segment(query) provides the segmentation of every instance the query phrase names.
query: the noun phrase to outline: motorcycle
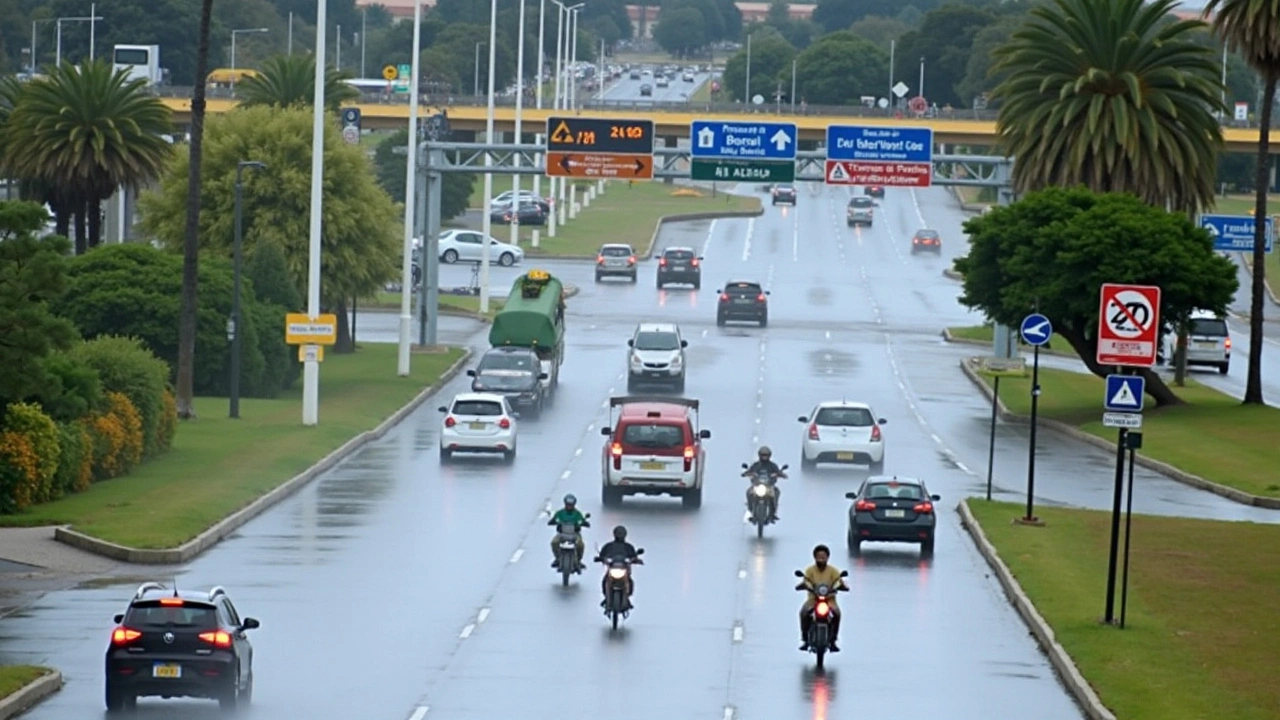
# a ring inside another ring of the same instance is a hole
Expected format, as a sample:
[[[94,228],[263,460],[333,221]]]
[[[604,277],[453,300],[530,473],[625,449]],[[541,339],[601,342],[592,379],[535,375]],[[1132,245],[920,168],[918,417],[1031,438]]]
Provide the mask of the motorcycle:
[[[644,554],[643,548],[635,550],[637,557],[632,560],[621,558],[604,558],[598,557],[594,560],[608,565],[605,593],[604,614],[611,619],[612,627],[615,631],[618,627],[619,619],[628,615],[631,609],[630,596],[630,578],[632,565],[644,563],[638,556]]]
[[[577,549],[577,543],[581,527],[570,523],[563,523],[558,526],[557,533],[557,539],[558,558],[557,567],[562,576],[562,585],[568,587],[572,575],[581,573],[585,567],[579,560]],[[589,518],[591,514],[587,513],[583,518]]]
[[[779,477],[763,471],[757,471],[751,478],[752,485],[749,500],[749,513],[751,521],[757,528],[757,537],[762,539],[765,526],[774,522],[772,518],[776,508],[773,487]],[[747,470],[751,469],[749,464],[743,463],[742,467]],[[784,465],[779,469],[784,471],[790,466]]]
[[[818,597],[810,613],[811,622],[806,641],[809,647],[808,652],[816,654],[817,669],[824,668],[824,658],[831,645],[831,623],[833,610],[829,601],[841,588],[821,584],[813,588],[807,581],[803,581],[804,573],[798,570],[794,574],[802,579],[802,583],[796,589],[803,591],[812,591]],[[843,571],[839,574],[842,579],[848,576],[848,571]]]

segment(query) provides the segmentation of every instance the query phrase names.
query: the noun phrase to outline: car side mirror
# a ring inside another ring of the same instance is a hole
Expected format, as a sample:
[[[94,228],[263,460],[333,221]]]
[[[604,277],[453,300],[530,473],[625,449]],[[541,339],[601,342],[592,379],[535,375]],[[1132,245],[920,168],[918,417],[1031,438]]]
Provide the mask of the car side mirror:
[[[936,494],[930,496],[931,500],[936,502],[941,500],[941,496]]]
[[[709,439],[711,436],[711,431],[704,429],[699,431],[699,439]]]
[[[883,418],[879,418],[877,423],[882,425],[887,423],[887,419]]]
[[[441,406],[437,408],[439,412],[446,413],[448,412],[448,408],[445,406]]]
[[[718,294],[722,294],[723,292],[723,290],[721,289],[717,289],[714,291]]]
[[[117,614],[113,616],[114,623],[118,624],[122,623],[124,616],[123,614]]]
[[[514,412],[514,411],[510,413],[510,416],[515,419],[520,419],[521,416],[519,412]]]
[[[243,619],[241,627],[242,630],[250,630],[260,628],[260,623],[256,618],[247,617]]]
[[[809,419],[805,416],[800,416],[799,418],[798,416],[798,421],[802,423],[807,423]]]
[[[846,499],[854,500],[857,496],[857,492],[846,492],[845,495]]]
[[[796,577],[804,578],[804,573],[800,570],[797,570],[793,572]]]
[[[700,261],[703,261],[705,257],[699,256],[696,258]]]
[[[629,339],[627,342],[628,347],[634,347],[634,339]]]
[[[601,428],[601,435],[608,437],[612,435],[612,429],[608,427],[603,427],[605,428]]]
[[[841,571],[840,576],[842,578],[847,577],[848,575],[848,571]]]
[[[767,290],[765,290],[764,293],[766,295],[771,295],[771,291]]]
[[[746,463],[742,463],[741,466],[744,469],[749,469],[749,465]]]
[[[681,343],[681,347],[683,348],[687,348],[688,346],[688,341],[682,339]]]
[[[537,376],[539,380],[547,380],[550,376],[546,373],[541,373]]]
[[[788,464],[784,464],[779,468],[782,470],[786,470],[790,467],[789,466]]]
[[[644,554],[645,550],[642,548],[638,548],[636,551],[636,555],[639,556]]]
[[[468,369],[465,374],[469,377],[475,378],[477,375],[476,371],[473,369]]]

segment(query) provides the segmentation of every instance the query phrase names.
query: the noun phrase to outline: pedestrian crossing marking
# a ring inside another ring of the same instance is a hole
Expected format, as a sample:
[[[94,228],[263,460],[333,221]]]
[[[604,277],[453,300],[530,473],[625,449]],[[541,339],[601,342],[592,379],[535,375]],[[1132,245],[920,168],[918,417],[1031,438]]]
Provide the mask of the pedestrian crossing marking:
[[[551,133],[550,140],[553,142],[563,144],[574,144],[573,132],[568,127],[566,122],[562,120],[555,130]]]

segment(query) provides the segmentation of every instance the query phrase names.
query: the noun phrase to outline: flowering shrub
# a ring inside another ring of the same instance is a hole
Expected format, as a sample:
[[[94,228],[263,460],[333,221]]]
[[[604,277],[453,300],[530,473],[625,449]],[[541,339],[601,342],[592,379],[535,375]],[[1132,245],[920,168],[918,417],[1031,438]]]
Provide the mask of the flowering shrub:
[[[161,413],[158,419],[156,434],[156,452],[170,449],[176,430],[177,424],[177,414],[176,401],[172,392],[167,389],[163,392]]]
[[[57,427],[60,435],[58,465],[54,480],[55,497],[83,491],[91,484],[93,476],[93,439],[84,422],[73,422],[71,423],[59,423]]]
[[[38,487],[39,459],[29,437],[21,433],[9,430],[0,431],[0,512],[9,514],[23,510],[31,504]]]
[[[48,501],[58,496],[54,480],[59,459],[59,433],[55,424],[42,410],[38,405],[27,403],[12,403],[7,409],[3,425],[5,430],[23,435],[28,439],[35,454],[35,464],[30,470],[33,476],[28,479],[34,484],[31,491],[30,503],[38,503]]]
[[[95,442],[95,479],[101,480],[117,477],[126,473],[141,460],[144,447],[144,438],[141,418],[136,408],[123,393],[109,391],[106,395],[108,410],[94,419],[93,426],[98,437]]]
[[[92,439],[91,457],[92,467],[92,477],[94,481],[106,480],[121,475],[123,464],[121,458],[125,442],[125,430],[119,418],[113,412],[98,413],[87,420],[86,424]]]

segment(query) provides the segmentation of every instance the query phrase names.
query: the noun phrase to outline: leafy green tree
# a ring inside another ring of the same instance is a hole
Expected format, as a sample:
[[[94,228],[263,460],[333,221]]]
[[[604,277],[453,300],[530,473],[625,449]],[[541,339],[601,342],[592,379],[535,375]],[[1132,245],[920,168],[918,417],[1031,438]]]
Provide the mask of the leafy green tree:
[[[758,27],[751,30],[751,94],[767,94],[785,74],[785,83],[789,84],[792,59],[796,57],[795,48],[772,27]],[[747,48],[744,43],[744,47],[727,60],[723,77],[723,86],[733,98],[749,103],[751,98],[745,97],[747,70]]]
[[[919,94],[918,79],[920,59],[924,59],[925,77],[924,95],[929,101],[938,105],[968,106],[973,98],[962,98],[956,94],[956,88],[964,76],[976,34],[995,22],[995,16],[988,11],[967,5],[949,4],[927,12],[918,28],[903,35],[898,42],[894,83],[900,80],[912,88],[911,97]]]
[[[237,95],[241,101],[239,107],[269,106],[282,108],[299,107],[310,107],[314,99],[314,87],[316,80],[316,68],[314,55],[280,55],[269,58],[263,62],[258,74],[243,80],[237,87]],[[359,91],[343,82],[345,75],[332,68],[326,67],[325,82],[325,105],[327,110],[335,111],[344,103],[356,100],[359,96]]]
[[[1001,83],[1008,79],[1012,73],[1011,68],[1005,68],[997,72],[993,72],[994,54],[997,49],[1006,45],[1011,41],[1016,30],[1020,28],[1024,18],[1017,16],[1007,16],[980,30],[975,34],[970,55],[966,64],[964,74],[956,86],[956,92],[962,103],[967,106],[976,98],[982,95],[988,95]]]
[[[403,150],[407,147],[408,132],[406,128],[390,134],[378,145],[373,157],[378,183],[395,202],[404,203],[408,154],[397,154],[396,150]],[[471,173],[443,173],[441,193],[441,221],[448,220],[459,216],[466,212],[478,175]]]
[[[849,31],[841,31],[823,37],[798,55],[796,65],[797,91],[807,102],[822,105],[857,104],[861,95],[881,95],[885,92],[884,84],[888,74],[888,56],[872,43],[855,35]]]
[[[703,30],[708,40],[713,41],[723,39],[729,31],[729,27],[722,9],[715,0],[661,0],[661,10],[658,17],[658,21],[660,25],[665,14],[687,8],[695,10],[703,17]]]
[[[910,26],[903,22],[894,18],[878,16],[867,16],[852,24],[848,29],[855,35],[873,43],[883,51],[888,52],[892,43],[896,41],[911,30]]]
[[[1267,216],[1267,197],[1272,161],[1270,153],[1270,132],[1278,85],[1280,81],[1280,3],[1275,0],[1210,0],[1206,12],[1217,11],[1213,21],[1214,28],[1230,49],[1237,51],[1262,77],[1262,102],[1259,115],[1260,133],[1256,167],[1254,216],[1260,218]],[[1267,290],[1265,276],[1265,224],[1260,222],[1256,226],[1252,256],[1253,270],[1251,290],[1250,346],[1248,374],[1244,401],[1247,405],[1264,403],[1261,373],[1261,357],[1264,341],[1263,315]]]
[[[6,164],[17,177],[57,186],[75,202],[77,208],[76,231],[77,254],[98,245],[101,239],[101,203],[123,186],[135,189],[157,177],[173,152],[163,135],[173,130],[169,111],[157,98],[146,91],[142,80],[129,80],[126,71],[114,71],[110,62],[99,60],[74,66],[69,63],[50,69],[48,78],[37,78],[24,86],[6,124]]]
[[[982,311],[995,322],[1014,326],[1035,307],[1053,322],[1054,331],[1071,345],[1092,373],[1103,376],[1111,370],[1096,363],[1099,287],[1106,282],[1161,286],[1161,318],[1184,318],[1195,308],[1223,311],[1238,287],[1235,264],[1213,251],[1211,236],[1181,213],[1166,212],[1131,194],[1098,194],[1085,189],[1051,188],[1028,194],[1021,200],[965,222],[964,229],[970,240],[970,254],[955,261],[954,267],[963,277],[962,304]],[[1181,402],[1154,371],[1143,369],[1147,390],[1162,406]]]
[[[1157,0],[1147,5],[1141,0],[1053,0],[1030,11],[1026,24],[1014,34],[1013,41],[997,50],[995,72],[1013,71],[992,94],[1001,104],[997,127],[1006,153],[1018,159],[1013,170],[1014,187],[1019,193],[1046,187],[1084,185],[1098,192],[1132,192],[1154,205],[1190,213],[1213,202],[1213,175],[1204,169],[1215,167],[1223,133],[1214,112],[1221,110],[1220,64],[1211,52],[1188,37],[1204,23],[1169,19],[1177,0]]]
[[[654,40],[666,51],[677,54],[684,54],[708,44],[708,38],[702,13],[692,7],[682,7],[671,11],[664,11],[653,31]]]
[[[245,276],[252,284],[259,302],[277,306],[288,312],[301,312],[303,308],[303,299],[289,273],[285,256],[280,246],[272,242],[259,242],[249,255],[245,270]]]
[[[97,58],[109,57],[111,48],[116,44],[161,45],[160,66],[170,71],[171,82],[179,87],[196,85],[195,61],[198,39],[200,5],[192,0],[112,0],[98,3],[98,13],[102,18],[94,27]],[[89,35],[87,25],[63,23],[62,59],[78,62],[89,57]],[[42,13],[45,18],[88,16],[89,6],[78,0],[47,0],[32,14]],[[55,63],[54,25],[48,22],[39,28],[40,38],[37,49],[41,57],[41,67]],[[18,47],[30,45],[31,24],[25,21],[16,30],[27,37]],[[234,24],[230,27],[254,27],[254,24]],[[235,17],[227,17],[228,22],[235,22]],[[27,2],[32,7],[37,2]]]
[[[863,0],[818,0],[812,16],[814,22],[821,26],[828,34],[848,29],[863,18],[865,14],[862,10]]]

